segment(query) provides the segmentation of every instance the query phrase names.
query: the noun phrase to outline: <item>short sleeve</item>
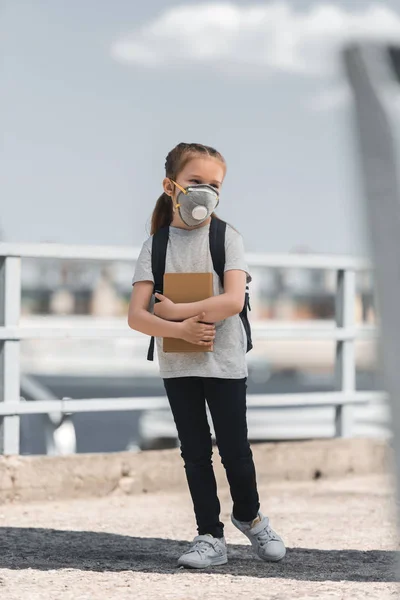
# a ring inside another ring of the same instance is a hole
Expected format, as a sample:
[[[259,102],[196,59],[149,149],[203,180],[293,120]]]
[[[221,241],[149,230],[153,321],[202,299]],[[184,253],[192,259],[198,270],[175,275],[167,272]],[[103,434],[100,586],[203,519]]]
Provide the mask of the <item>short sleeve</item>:
[[[247,273],[247,283],[250,283],[252,279],[248,267],[246,260],[243,239],[241,235],[231,227],[227,225],[225,243],[225,251],[226,255],[225,260],[225,272],[231,270],[241,270]]]
[[[143,245],[136,264],[134,275],[132,281],[132,285],[138,282],[143,281],[149,281],[154,283],[151,262],[151,256],[152,238],[149,238]]]

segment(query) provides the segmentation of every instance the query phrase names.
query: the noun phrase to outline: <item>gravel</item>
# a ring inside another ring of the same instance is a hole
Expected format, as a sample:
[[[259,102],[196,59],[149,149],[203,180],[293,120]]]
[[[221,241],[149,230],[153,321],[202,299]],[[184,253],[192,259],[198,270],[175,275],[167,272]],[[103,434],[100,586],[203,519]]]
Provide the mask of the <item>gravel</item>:
[[[398,546],[393,517],[393,495],[389,479],[383,476],[366,476],[329,480],[324,478],[310,482],[277,482],[260,485],[263,510],[270,516],[272,525],[284,538],[288,547],[287,559],[277,565],[264,563],[253,558],[246,538],[231,525],[229,518],[231,505],[227,488],[221,490],[222,517],[226,524],[226,535],[229,546],[229,564],[205,571],[187,571],[176,568],[176,558],[187,548],[187,542],[196,534],[190,498],[187,493],[124,495],[121,490],[105,498],[20,504],[0,504],[0,597],[6,600],[125,600],[138,599],[189,600],[246,598],[250,600],[331,599],[384,599],[397,597],[399,590],[393,561],[398,560]]]

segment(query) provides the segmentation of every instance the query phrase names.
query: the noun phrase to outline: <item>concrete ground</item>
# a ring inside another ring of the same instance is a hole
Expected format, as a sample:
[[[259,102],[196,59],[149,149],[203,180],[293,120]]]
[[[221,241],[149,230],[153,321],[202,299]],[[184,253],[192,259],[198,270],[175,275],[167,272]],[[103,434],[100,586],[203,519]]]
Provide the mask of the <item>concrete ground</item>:
[[[249,600],[332,599],[377,599],[395,598],[400,591],[394,575],[394,561],[399,553],[393,518],[392,493],[388,479],[382,474],[298,482],[276,482],[260,486],[263,510],[271,517],[272,525],[284,538],[289,549],[286,559],[281,564],[268,564],[254,559],[246,539],[229,523],[230,501],[226,488],[221,490],[222,512],[229,544],[229,565],[200,572],[176,570],[176,558],[187,548],[187,542],[195,533],[191,504],[186,491],[148,493],[129,496],[117,490],[105,498],[0,505],[0,597],[6,600],[145,600],[189,600],[245,598]]]

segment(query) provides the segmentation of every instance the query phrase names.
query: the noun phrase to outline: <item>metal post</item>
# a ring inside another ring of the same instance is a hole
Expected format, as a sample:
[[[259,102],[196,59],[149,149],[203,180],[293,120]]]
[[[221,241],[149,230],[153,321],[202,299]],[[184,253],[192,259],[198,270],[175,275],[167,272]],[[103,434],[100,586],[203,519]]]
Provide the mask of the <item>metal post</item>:
[[[336,316],[336,321],[337,327],[350,328],[354,327],[355,323],[355,272],[347,270],[339,270],[337,277]],[[355,347],[354,338],[337,342],[336,349],[335,380],[337,389],[344,392],[353,392],[356,388],[355,376],[356,372],[355,359]],[[336,406],[335,421],[335,435],[338,437],[351,437],[353,428],[354,415],[353,414],[354,410],[352,405],[346,404]]]
[[[21,259],[17,257],[0,257],[0,326],[17,326],[20,318],[21,290]],[[0,340],[0,402],[19,402],[20,396],[20,340]],[[0,418],[0,454],[19,454],[20,425],[20,417],[17,415]]]
[[[400,368],[399,364],[400,348],[400,274],[399,267],[400,245],[400,156],[398,107],[400,103],[400,48],[388,48],[382,45],[368,44],[355,44],[345,50],[344,59],[348,80],[352,88],[354,100],[354,113],[362,179],[376,272],[375,276],[379,309],[381,334],[381,353],[386,390],[389,394],[391,410],[392,443],[394,450],[394,470],[397,486],[397,517],[400,524]],[[397,565],[397,576],[400,572],[400,565]]]

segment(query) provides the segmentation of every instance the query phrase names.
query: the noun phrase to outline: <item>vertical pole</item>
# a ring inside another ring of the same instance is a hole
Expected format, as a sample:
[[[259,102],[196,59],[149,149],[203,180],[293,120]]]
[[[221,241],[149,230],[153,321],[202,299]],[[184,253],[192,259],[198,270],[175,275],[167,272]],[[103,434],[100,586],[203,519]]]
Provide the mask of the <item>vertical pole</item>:
[[[17,257],[0,257],[0,326],[18,326],[20,315],[21,293],[21,260]],[[20,340],[0,340],[0,402],[11,403],[19,402],[20,396]],[[20,416],[6,416],[0,419],[0,454],[19,454]]]
[[[388,49],[384,45],[366,44],[355,44],[345,50],[344,59],[348,80],[352,88],[354,100],[354,113],[362,180],[375,265],[375,278],[380,319],[381,339],[380,345],[385,386],[389,395],[391,410],[392,443],[394,451],[394,470],[397,486],[397,516],[399,525],[400,475],[400,368],[399,364],[400,348],[400,272],[399,267],[400,241],[400,156],[398,107],[400,102],[400,47]],[[398,563],[396,575],[400,575],[400,567]]]
[[[355,324],[355,271],[340,270],[337,275],[336,312],[336,327],[353,328]],[[335,379],[337,389],[343,392],[354,392],[356,388],[356,384],[355,377],[356,373],[354,336],[351,340],[337,341],[336,350]],[[338,437],[351,437],[353,432],[354,410],[352,405],[345,404],[336,406],[335,421],[335,435]]]

